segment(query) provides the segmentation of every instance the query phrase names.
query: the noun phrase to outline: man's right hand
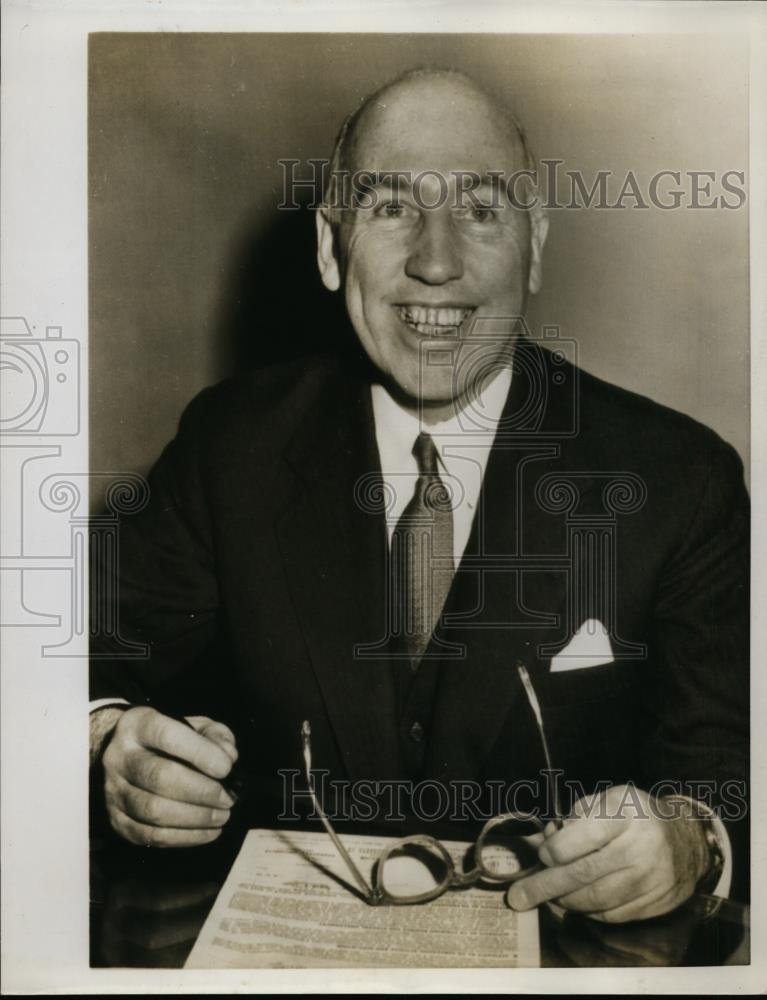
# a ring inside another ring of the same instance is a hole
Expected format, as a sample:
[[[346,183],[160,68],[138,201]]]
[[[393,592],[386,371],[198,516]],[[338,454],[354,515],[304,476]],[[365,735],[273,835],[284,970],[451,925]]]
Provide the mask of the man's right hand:
[[[105,798],[111,825],[116,832],[134,844],[161,847],[185,847],[206,844],[216,839],[229,818],[234,801],[220,783],[230,771],[238,755],[233,734],[227,726],[204,717],[189,718],[194,729],[149,707],[136,707],[123,711],[103,756]]]

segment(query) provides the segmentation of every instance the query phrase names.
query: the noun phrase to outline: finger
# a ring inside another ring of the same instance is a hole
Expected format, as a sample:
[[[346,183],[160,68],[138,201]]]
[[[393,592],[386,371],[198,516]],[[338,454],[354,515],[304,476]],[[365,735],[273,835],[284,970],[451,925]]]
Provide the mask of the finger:
[[[123,774],[128,783],[151,793],[180,802],[213,808],[230,808],[235,804],[233,799],[218,782],[176,761],[168,759],[146,751],[139,751],[129,756]]]
[[[141,745],[148,749],[159,751],[191,765],[197,770],[214,778],[224,778],[232,768],[232,758],[215,743],[180,721],[164,716],[157,712],[152,712],[142,717],[138,730],[138,738]]]
[[[612,817],[621,817],[626,820],[637,818],[645,819],[652,814],[649,796],[641,790],[629,785],[620,785],[601,791],[596,791],[579,799],[572,808],[572,816],[596,819],[604,819]]]
[[[624,866],[611,843],[605,847],[565,865],[548,868],[519,880],[512,885],[508,892],[507,899],[510,906],[518,911],[532,908],[547,900],[557,899],[594,882],[599,878]]]
[[[232,762],[236,761],[239,755],[236,746],[236,741],[232,730],[223,723],[215,721],[203,716],[191,716],[186,719],[192,724],[197,732],[218,745],[231,758]]]
[[[187,716],[187,720],[195,729],[199,733],[209,738],[213,738],[236,746],[236,739],[233,732],[230,727],[223,723],[204,716]]]
[[[148,825],[195,829],[218,828],[226,824],[231,814],[230,809],[214,808],[189,804],[161,796],[131,785],[121,779],[118,784],[122,810],[135,820]]]
[[[641,874],[635,869],[623,869],[605,875],[589,885],[578,889],[557,899],[557,903],[566,909],[591,914],[602,912],[631,903],[643,894],[644,886]]]
[[[138,823],[117,808],[111,818],[113,827],[124,837],[136,845],[151,847],[185,847],[200,846],[211,842],[218,838],[222,832],[220,828],[212,829],[194,830],[152,826]]]
[[[572,820],[546,838],[539,851],[539,859],[547,866],[568,864],[610,843],[626,829],[629,820],[613,817],[598,819],[591,817]]]
[[[562,821],[549,820],[544,828],[544,839],[546,839],[562,828]],[[570,822],[570,819],[564,819],[564,823]]]
[[[675,908],[680,901],[675,886],[664,892],[660,891],[657,887],[649,890],[635,899],[614,908],[589,914],[590,918],[607,923],[620,923],[633,920],[646,919],[664,914]]]

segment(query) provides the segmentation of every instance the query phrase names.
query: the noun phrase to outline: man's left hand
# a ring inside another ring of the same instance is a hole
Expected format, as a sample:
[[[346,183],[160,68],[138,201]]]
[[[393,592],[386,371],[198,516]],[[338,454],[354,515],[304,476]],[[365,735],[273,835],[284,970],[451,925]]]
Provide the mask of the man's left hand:
[[[539,849],[539,857],[545,868],[513,884],[507,894],[508,905],[517,910],[526,910],[550,900],[567,909],[582,912],[598,920],[617,922],[649,918],[671,911],[691,896],[710,864],[708,847],[701,822],[665,808],[662,799],[652,800],[646,792],[625,786],[615,786],[594,799],[580,799],[561,829],[549,822]]]

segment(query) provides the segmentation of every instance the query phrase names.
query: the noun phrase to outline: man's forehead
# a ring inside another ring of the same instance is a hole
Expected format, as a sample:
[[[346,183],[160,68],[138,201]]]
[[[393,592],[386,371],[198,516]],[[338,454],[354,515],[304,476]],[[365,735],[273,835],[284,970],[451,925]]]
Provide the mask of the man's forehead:
[[[522,144],[510,117],[501,106],[471,82],[456,74],[405,79],[381,92],[363,111],[356,123],[346,166],[350,169],[375,172],[432,170],[446,173],[465,170],[483,173],[519,169],[525,166]]]

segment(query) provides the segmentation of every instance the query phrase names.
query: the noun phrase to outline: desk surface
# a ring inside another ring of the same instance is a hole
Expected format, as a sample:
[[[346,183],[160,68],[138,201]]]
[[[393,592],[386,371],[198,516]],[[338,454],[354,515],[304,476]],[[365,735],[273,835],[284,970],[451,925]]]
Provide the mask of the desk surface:
[[[237,853],[241,836],[225,838],[205,848],[173,851],[137,848],[108,840],[94,842],[91,870],[91,966],[98,967],[182,968]],[[547,907],[540,910],[541,964],[545,967],[705,966],[749,963],[749,908],[733,902],[700,896],[693,899],[673,913],[651,920],[619,925],[604,925],[571,913],[559,920]]]

